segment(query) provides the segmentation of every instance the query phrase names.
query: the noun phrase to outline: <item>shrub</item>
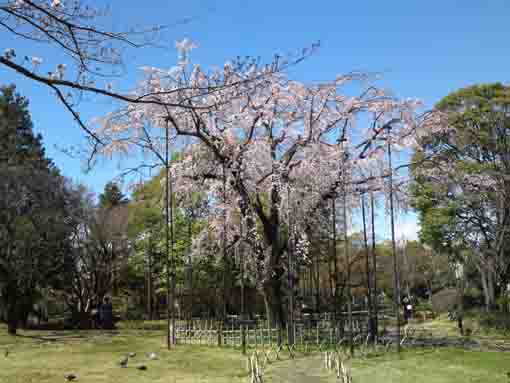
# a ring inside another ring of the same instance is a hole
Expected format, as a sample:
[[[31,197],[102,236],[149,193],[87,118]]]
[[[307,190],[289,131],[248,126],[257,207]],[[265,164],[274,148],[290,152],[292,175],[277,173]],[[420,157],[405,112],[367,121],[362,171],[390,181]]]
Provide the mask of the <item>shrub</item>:
[[[491,313],[486,313],[482,314],[479,321],[481,327],[485,330],[497,330],[505,332],[510,332],[510,317],[507,313],[501,312],[495,312]]]
[[[134,306],[132,307],[128,307],[124,315],[124,319],[129,321],[140,320],[144,319],[145,313],[144,309],[138,306]]]
[[[463,299],[464,307],[467,309],[480,306],[483,305],[482,298],[482,293],[479,288],[474,287],[473,287],[466,289],[464,292]]]
[[[500,311],[501,310],[502,312],[509,313],[510,311],[510,296],[500,296],[496,301],[496,303]]]
[[[428,300],[420,300],[416,306],[415,311],[426,311],[428,312],[433,311],[433,307],[430,301]]]

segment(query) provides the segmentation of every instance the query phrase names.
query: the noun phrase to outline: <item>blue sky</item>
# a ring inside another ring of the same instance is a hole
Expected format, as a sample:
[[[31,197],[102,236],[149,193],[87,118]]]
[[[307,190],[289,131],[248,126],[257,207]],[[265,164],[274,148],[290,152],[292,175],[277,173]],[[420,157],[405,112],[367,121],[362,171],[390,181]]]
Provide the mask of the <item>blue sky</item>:
[[[113,12],[110,24],[117,29],[130,25],[171,24],[183,18],[192,17],[191,23],[174,26],[164,33],[160,42],[168,48],[130,51],[126,61],[129,69],[126,76],[115,86],[126,89],[130,88],[140,73],[135,69],[142,65],[170,67],[175,63],[174,41],[186,36],[198,42],[201,48],[193,52],[193,60],[206,66],[222,65],[224,61],[237,56],[251,55],[269,59],[275,53],[284,53],[310,45],[319,39],[322,46],[316,55],[292,70],[292,78],[304,81],[324,80],[352,70],[381,73],[383,77],[378,84],[392,90],[397,96],[421,98],[429,108],[442,97],[457,88],[481,82],[508,82],[510,66],[510,28],[508,21],[510,2],[504,0],[380,1],[295,1],[283,0],[233,1],[154,1],[112,0],[110,5]],[[36,130],[43,134],[48,153],[65,175],[87,184],[96,192],[100,192],[106,182],[117,174],[122,165],[114,161],[102,161],[89,175],[82,174],[80,161],[64,155],[56,148],[82,144],[85,136],[47,89],[27,81],[0,67],[0,84],[16,82],[19,91],[30,99],[32,115]],[[0,29],[1,48],[15,47],[20,54],[48,56],[43,47],[36,47],[12,39]],[[88,117],[100,115],[114,106],[108,100],[90,100],[83,104],[82,113]],[[415,217],[411,215],[403,218],[397,227],[409,237],[416,231]]]

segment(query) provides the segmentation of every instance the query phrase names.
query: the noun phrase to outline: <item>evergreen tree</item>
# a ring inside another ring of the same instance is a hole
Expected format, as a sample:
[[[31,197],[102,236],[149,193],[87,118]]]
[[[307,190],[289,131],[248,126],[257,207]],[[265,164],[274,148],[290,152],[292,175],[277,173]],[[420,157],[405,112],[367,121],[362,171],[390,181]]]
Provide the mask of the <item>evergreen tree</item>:
[[[99,197],[99,203],[100,207],[105,208],[110,208],[125,204],[129,201],[122,192],[117,184],[113,182],[108,182],[105,186],[104,191]]]
[[[71,227],[73,223],[70,207],[72,198],[66,187],[66,180],[60,176],[50,160],[45,155],[41,136],[33,134],[33,127],[28,109],[28,100],[15,93],[15,87],[0,87],[0,177],[1,181],[0,186],[0,305],[4,307],[9,333],[14,334],[20,322],[26,322],[40,288],[45,287],[54,275],[58,274],[65,254]]]
[[[27,99],[15,93],[15,86],[11,85],[12,86],[0,87],[0,135],[2,138],[0,141],[0,166],[8,166],[12,167],[25,166],[40,170],[49,170],[53,169],[53,163],[46,157],[42,142],[42,136],[39,134],[35,135],[33,131],[33,126],[28,109],[29,104]]]
[[[423,137],[420,147],[415,152],[413,169],[414,183],[412,189],[414,206],[418,212],[421,226],[420,237],[422,241],[434,247],[437,251],[450,256],[452,262],[464,263],[474,260],[479,272],[487,309],[494,308],[497,297],[503,294],[510,278],[510,87],[499,83],[476,85],[457,90],[441,100],[435,107],[444,113],[449,128],[441,133],[436,133]]]

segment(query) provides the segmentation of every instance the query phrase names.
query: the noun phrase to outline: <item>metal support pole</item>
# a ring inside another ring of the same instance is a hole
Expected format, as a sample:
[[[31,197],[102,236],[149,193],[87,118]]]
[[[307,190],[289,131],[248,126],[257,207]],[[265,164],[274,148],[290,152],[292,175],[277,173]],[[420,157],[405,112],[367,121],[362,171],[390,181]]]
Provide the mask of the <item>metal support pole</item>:
[[[294,345],[294,288],[293,265],[293,230],[291,218],[290,203],[290,187],[287,182],[287,204],[288,226],[288,242],[287,246],[288,264],[288,272],[289,294],[289,302],[288,325],[287,327],[288,331],[288,342],[289,346]]]
[[[390,212],[391,228],[393,261],[394,283],[394,300],[396,316],[397,336],[397,351],[399,354],[401,350],[400,341],[401,343],[400,328],[400,318],[399,314],[400,310],[400,295],[398,277],[398,262],[396,248],[394,216],[393,191],[393,178],[392,157],[390,137],[388,133],[387,141],[387,145],[389,166],[390,172],[389,176],[389,180],[390,208]]]
[[[373,192],[370,193],[371,213],[372,251],[372,262],[373,284],[373,303],[374,325],[375,330],[374,335],[374,342],[377,343],[378,339],[378,307],[377,284],[377,258],[376,249],[375,226],[375,204]]]
[[[176,288],[176,265],[174,255],[174,232],[173,209],[173,184],[171,174],[168,174],[169,180],[169,186],[170,208],[170,250],[171,272],[171,337],[171,341],[172,345],[176,345],[176,325],[175,310]]]
[[[222,243],[222,250],[223,268],[224,266],[223,275],[223,295],[222,320],[225,321],[227,313],[227,290],[228,278],[227,274],[228,270],[228,264],[226,247],[227,245],[227,235],[226,231],[227,229],[226,224],[227,226],[226,219],[227,221],[226,212],[226,175],[225,165],[223,162],[222,167],[222,175],[223,179],[222,192],[222,201],[224,205],[222,215],[223,213],[223,220]]]
[[[333,274],[334,280],[333,301],[334,315],[334,319],[337,324],[338,321],[338,314],[337,316],[338,308],[337,309],[338,301],[337,297],[338,291],[338,274],[337,251],[337,238],[336,215],[336,193],[332,201],[332,224],[333,244],[332,251],[333,249],[333,254],[332,258],[333,262]]]
[[[352,313],[352,301],[351,278],[351,273],[349,241],[348,233],[347,214],[347,181],[348,171],[346,167],[346,164],[348,160],[348,154],[344,152],[344,164],[342,184],[343,210],[343,218],[344,240],[344,249],[346,265],[346,282],[345,284],[347,288],[347,301],[349,332],[349,343],[351,356],[355,355],[354,354],[353,320]]]
[[[165,242],[166,264],[166,276],[167,298],[167,349],[170,349],[172,344],[171,339],[171,330],[170,307],[173,302],[171,304],[171,275],[170,266],[171,268],[170,259],[170,229],[169,231],[170,216],[169,207],[170,203],[169,176],[169,127],[168,120],[166,121],[165,140]]]
[[[240,242],[238,245],[237,249],[239,253],[240,271],[241,293],[241,336],[242,354],[246,356],[246,326],[244,322],[245,318],[245,288],[244,271],[245,267],[244,262],[244,250],[242,245],[243,237],[243,216],[242,214],[240,224]]]
[[[348,312],[349,336],[349,343],[351,356],[354,355],[353,328],[352,305],[351,275],[350,257],[349,244],[348,232],[347,217],[347,199],[346,182],[344,178],[343,193],[343,204],[344,236],[344,248],[346,264],[346,269],[347,273],[346,278],[347,295],[348,305],[347,304]]]
[[[372,301],[371,278],[371,273],[369,259],[369,251],[368,242],[366,221],[365,202],[365,195],[361,194],[362,219],[363,225],[363,233],[365,252],[366,281],[367,285],[368,311],[369,334],[372,341],[374,338],[374,322],[372,310]]]

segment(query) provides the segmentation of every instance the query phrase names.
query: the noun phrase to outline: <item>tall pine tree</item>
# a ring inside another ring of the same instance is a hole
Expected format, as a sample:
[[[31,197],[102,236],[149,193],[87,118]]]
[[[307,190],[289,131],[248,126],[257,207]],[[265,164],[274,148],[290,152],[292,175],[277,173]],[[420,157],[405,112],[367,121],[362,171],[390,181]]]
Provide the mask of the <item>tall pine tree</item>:
[[[45,155],[41,136],[34,133],[26,99],[15,93],[15,87],[0,87],[0,168],[0,255],[0,314],[8,323],[8,333],[15,334],[19,324],[26,321],[41,288],[47,286],[52,276],[59,273],[63,258],[67,251],[66,246],[73,223],[71,211],[71,197],[67,190],[65,180],[59,175],[57,170]]]
[[[0,138],[0,166],[17,167],[23,166],[39,170],[45,170],[49,171],[54,168],[52,162],[45,156],[45,152],[42,143],[42,136],[39,134],[35,135],[33,131],[33,126],[28,109],[29,104],[27,99],[15,93],[15,86],[7,86],[5,87],[0,87]]]
[[[105,186],[104,192],[99,196],[99,203],[100,207],[108,209],[109,208],[116,207],[127,203],[128,199],[126,198],[117,184],[113,182],[108,182]]]

